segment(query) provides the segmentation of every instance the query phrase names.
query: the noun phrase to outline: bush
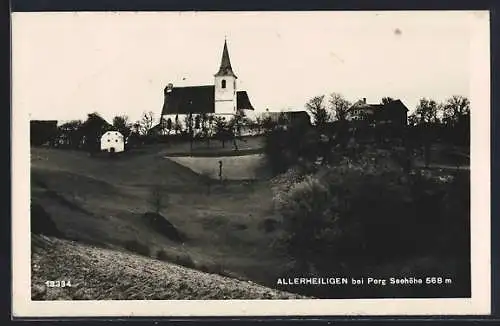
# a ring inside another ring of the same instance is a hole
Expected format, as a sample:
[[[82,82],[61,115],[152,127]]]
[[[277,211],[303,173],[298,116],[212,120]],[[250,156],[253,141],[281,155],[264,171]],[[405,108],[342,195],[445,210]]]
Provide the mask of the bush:
[[[191,257],[187,254],[183,253],[184,254],[178,254],[176,257],[174,262],[178,265],[179,265],[190,268],[194,268],[195,266],[195,264]]]
[[[275,220],[270,218],[266,218],[266,219],[262,221],[261,225],[260,225],[264,232],[269,233],[273,232],[277,229],[278,221]]]
[[[31,232],[35,234],[42,234],[48,236],[63,237],[62,233],[57,227],[51,217],[40,204],[36,203],[32,203],[31,206],[30,218],[30,222]]]
[[[182,266],[190,268],[195,268],[196,266],[195,262],[192,259],[187,253],[183,253],[179,254],[175,253],[170,253],[162,249],[161,249],[157,251],[156,256],[157,259],[160,260],[173,263]]]
[[[129,240],[125,242],[124,246],[126,250],[136,253],[143,256],[150,256],[150,251],[149,247],[145,244],[142,243],[137,240]]]
[[[321,151],[319,139],[319,134],[313,129],[305,129],[299,125],[286,128],[275,128],[266,132],[264,138],[264,152],[267,162],[270,167],[273,174],[276,175],[284,172],[298,163],[302,161],[307,162],[311,162],[315,160],[317,156]]]
[[[171,223],[167,219],[161,215],[153,212],[148,212],[143,215],[143,217],[155,231],[173,241],[178,242],[183,242],[186,240],[184,235]]]
[[[408,174],[383,151],[372,151],[355,160],[344,159],[341,163],[335,166],[326,167],[315,173],[302,178],[291,186],[273,187],[275,207],[282,216],[286,233],[285,242],[290,254],[303,264],[307,262],[313,263],[318,270],[330,271],[338,265],[351,263],[355,261],[366,263],[377,263],[393,261],[419,254],[433,252],[444,234],[448,232],[446,226],[449,223],[463,227],[464,222],[446,220],[459,212],[452,212],[452,203],[447,212],[440,209],[446,190],[446,183],[432,176],[419,173]],[[455,204],[463,196],[449,195],[448,201]],[[468,213],[466,200],[459,210]],[[464,189],[464,185],[457,188]]]
[[[162,249],[157,251],[156,257],[158,260],[167,261],[171,261],[171,257],[170,256],[165,250]]]

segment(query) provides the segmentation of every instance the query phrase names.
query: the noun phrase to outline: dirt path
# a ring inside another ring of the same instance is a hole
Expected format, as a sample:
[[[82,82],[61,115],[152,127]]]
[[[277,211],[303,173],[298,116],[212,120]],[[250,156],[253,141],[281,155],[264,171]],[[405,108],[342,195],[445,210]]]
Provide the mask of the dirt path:
[[[32,255],[32,300],[168,300],[191,299],[295,299],[304,297],[271,289],[258,285],[212,274],[204,273],[164,262],[128,253],[93,247],[69,241],[41,236],[33,236]],[[71,281],[71,287],[60,288],[44,286],[47,280],[60,281]]]

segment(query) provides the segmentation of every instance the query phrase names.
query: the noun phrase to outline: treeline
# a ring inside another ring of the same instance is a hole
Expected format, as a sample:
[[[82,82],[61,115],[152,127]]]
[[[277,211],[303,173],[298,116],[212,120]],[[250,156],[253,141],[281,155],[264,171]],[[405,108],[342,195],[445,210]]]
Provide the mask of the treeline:
[[[455,95],[440,103],[434,100],[427,98],[421,98],[413,113],[408,116],[407,122],[409,127],[416,127],[412,130],[420,130],[416,137],[420,135],[436,139],[443,140],[459,145],[469,145],[470,113],[470,102],[468,98],[463,96]],[[316,96],[312,98],[306,103],[306,107],[312,118],[316,127],[322,130],[330,122],[335,121],[340,122],[348,120],[349,110],[353,104],[339,93],[332,93],[328,97],[324,95]],[[383,97],[379,104],[387,104],[395,100],[390,97]]]
[[[421,152],[428,159],[431,147],[440,142],[440,149],[451,150],[460,144],[462,151],[467,152],[470,114],[469,100],[464,97],[455,96],[440,104],[428,99],[422,99],[414,112],[408,118],[408,125],[376,125],[360,124],[349,121],[347,111],[352,105],[336,93],[328,102],[323,96],[313,98],[306,105],[314,121],[314,128],[305,128],[301,125],[277,126],[266,130],[264,151],[275,176],[272,181],[274,207],[282,219],[282,236],[276,243],[284,249],[296,264],[285,275],[304,275],[395,276],[423,276],[427,274],[452,275],[456,283],[445,291],[434,289],[372,288],[351,288],[335,289],[337,295],[346,297],[373,296],[462,296],[470,294],[469,272],[470,244],[470,184],[469,173],[452,167],[444,170],[428,169],[415,163]],[[331,297],[332,293],[329,287],[315,288],[305,287],[301,289],[284,289],[322,297]],[[418,263],[422,260],[427,262],[425,266]],[[393,101],[389,97],[382,101]]]
[[[56,121],[52,123],[31,121],[31,145],[37,145],[48,144],[55,147],[87,150],[92,151],[98,150],[100,145],[100,137],[107,131],[113,130],[121,132],[126,140],[126,148],[134,147],[143,144],[160,142],[187,141],[193,142],[197,140],[206,141],[209,147],[211,140],[219,140],[224,148],[227,142],[232,142],[237,147],[235,140],[247,133],[258,133],[266,123],[260,117],[254,121],[240,113],[229,118],[207,114],[188,114],[181,123],[178,115],[173,119],[161,119],[157,124],[153,112],[144,112],[141,119],[131,123],[127,115],[115,116],[110,124],[96,112],[88,114],[86,121],[73,120],[58,126]]]

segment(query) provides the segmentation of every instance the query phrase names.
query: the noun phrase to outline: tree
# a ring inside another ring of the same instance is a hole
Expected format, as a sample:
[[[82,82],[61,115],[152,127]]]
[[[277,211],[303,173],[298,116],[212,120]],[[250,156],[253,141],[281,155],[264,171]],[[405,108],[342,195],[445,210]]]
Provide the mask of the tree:
[[[390,97],[383,97],[381,100],[381,104],[383,104],[384,105],[394,101],[394,99]]]
[[[201,130],[201,134],[203,138],[207,141],[207,147],[210,147],[210,131],[211,127],[209,123],[210,123],[210,119],[208,115],[206,113],[202,113],[200,117]]]
[[[84,123],[80,120],[74,120],[67,122],[58,127],[58,132],[60,137],[67,141],[68,145],[73,148],[78,147],[82,139],[83,135],[81,128]]]
[[[434,100],[430,99],[422,98],[417,106],[415,114],[418,120],[419,124],[424,124],[435,123],[439,122],[438,115],[437,117],[439,105]]]
[[[196,115],[194,119],[194,129],[198,130],[201,129],[201,119],[200,115]]]
[[[277,124],[269,115],[265,115],[261,120],[261,129],[265,132],[263,133],[267,133],[273,130],[274,130],[277,125]]]
[[[144,135],[148,135],[148,134],[153,127],[154,123],[154,113],[151,111],[143,113],[143,114],[142,118],[139,123],[140,125],[140,134]]]
[[[215,132],[216,138],[222,142],[222,147],[224,148],[225,146],[225,142],[230,139],[229,138],[229,128],[228,124],[224,118],[217,116],[214,118],[215,124]]]
[[[455,95],[450,98],[446,101],[442,107],[443,113],[443,120],[447,125],[454,126],[464,121],[469,117],[470,113],[470,102],[468,98],[461,96]]]
[[[175,134],[178,134],[182,132],[182,125],[179,120],[178,114],[176,114],[174,122],[173,127]]]
[[[324,95],[316,96],[309,100],[306,104],[306,109],[310,112],[313,117],[314,124],[321,129],[325,127],[329,119],[329,115],[325,107],[324,102]]]
[[[330,96],[330,100],[329,100],[334,116],[337,121],[345,121],[347,117],[347,112],[351,105],[351,103],[347,100],[340,94],[336,93],[332,93]]]
[[[417,125],[419,121],[419,119],[415,113],[413,113],[408,116],[408,125],[411,127],[417,126]]]
[[[154,185],[156,186],[152,186],[150,190],[149,203],[151,207],[156,214],[160,214],[161,210],[165,208],[167,203],[166,195],[164,191],[159,185]]]
[[[170,135],[171,131],[173,128],[173,124],[171,118],[168,118],[166,121],[166,126],[165,126],[168,132],[168,135]]]
[[[114,128],[122,134],[125,138],[129,136],[131,132],[131,124],[129,123],[128,116],[124,115],[120,116],[115,116],[112,123],[113,127]]]
[[[86,148],[90,151],[97,151],[99,147],[100,138],[106,131],[110,130],[112,126],[105,120],[96,112],[88,114],[87,120],[82,124],[81,128],[83,136],[85,140],[85,144]]]
[[[189,137],[190,141],[190,148],[192,151],[193,143],[193,126],[194,128],[193,114],[190,112],[185,118],[186,131]]]
[[[228,129],[227,131],[228,137],[232,138],[233,142],[233,145],[236,150],[238,150],[238,148],[236,140],[241,138],[242,134],[242,128],[247,122],[246,118],[243,112],[242,111],[238,111],[231,119],[227,125]]]

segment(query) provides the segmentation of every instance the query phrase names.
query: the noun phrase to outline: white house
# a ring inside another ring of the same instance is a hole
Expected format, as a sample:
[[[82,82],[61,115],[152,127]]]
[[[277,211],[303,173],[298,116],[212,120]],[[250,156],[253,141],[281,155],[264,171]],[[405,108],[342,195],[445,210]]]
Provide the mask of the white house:
[[[124,137],[120,132],[116,131],[108,131],[102,135],[101,140],[101,151],[114,152],[123,152],[125,143]]]

